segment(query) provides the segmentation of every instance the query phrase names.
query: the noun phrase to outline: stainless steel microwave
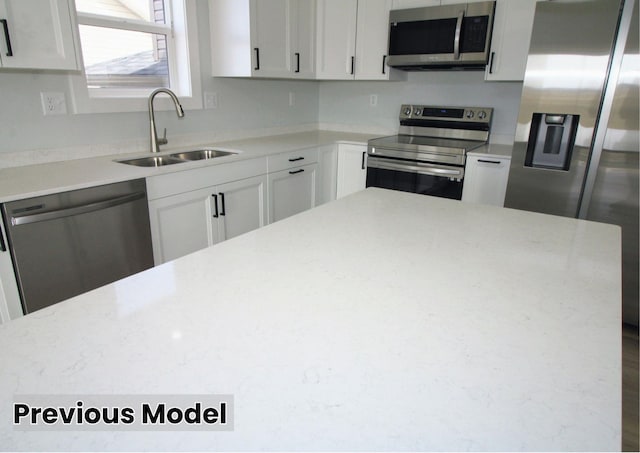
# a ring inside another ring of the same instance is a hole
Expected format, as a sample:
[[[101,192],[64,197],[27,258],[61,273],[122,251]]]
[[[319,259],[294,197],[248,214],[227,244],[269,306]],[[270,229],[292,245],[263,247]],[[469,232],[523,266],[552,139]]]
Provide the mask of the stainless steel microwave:
[[[387,65],[406,70],[443,69],[480,69],[486,65],[489,57],[495,6],[495,1],[486,1],[463,4],[395,10],[390,11],[389,44]]]

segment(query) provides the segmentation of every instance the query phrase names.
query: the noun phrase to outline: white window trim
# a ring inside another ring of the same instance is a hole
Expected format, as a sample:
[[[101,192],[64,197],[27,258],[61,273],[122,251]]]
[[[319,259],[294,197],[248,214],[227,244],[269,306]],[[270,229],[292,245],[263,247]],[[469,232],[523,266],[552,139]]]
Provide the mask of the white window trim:
[[[186,74],[178,79],[180,85],[172,87],[185,110],[203,109],[197,24],[196,0],[186,0],[178,2],[166,1],[171,4],[171,15],[176,32],[174,38],[176,48],[188,49],[188,52],[178,52],[175,60],[177,68],[169,68],[173,80],[177,79],[172,75],[180,68]],[[110,90],[109,97],[95,96],[90,96],[83,69],[80,73],[68,75],[69,90],[71,95],[70,102],[74,113],[78,114],[89,113],[114,113],[147,111],[148,94],[153,90]],[[163,101],[159,96],[155,106],[157,110],[168,110],[173,108],[172,103]],[[76,43],[80,43],[76,12],[74,7],[73,16]],[[81,49],[76,48],[77,56],[82,68],[84,68]],[[177,4],[183,3],[184,7],[176,8]]]

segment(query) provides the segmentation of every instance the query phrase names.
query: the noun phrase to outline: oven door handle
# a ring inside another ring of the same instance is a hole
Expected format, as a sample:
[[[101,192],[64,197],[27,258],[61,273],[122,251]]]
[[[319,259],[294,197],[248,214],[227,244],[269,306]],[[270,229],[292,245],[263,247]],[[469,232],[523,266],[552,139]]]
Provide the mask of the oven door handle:
[[[447,177],[461,179],[464,177],[464,168],[452,168],[427,164],[418,162],[408,163],[397,163],[377,158],[370,155],[367,162],[368,167],[391,170],[396,170],[404,172],[429,175],[434,176]]]

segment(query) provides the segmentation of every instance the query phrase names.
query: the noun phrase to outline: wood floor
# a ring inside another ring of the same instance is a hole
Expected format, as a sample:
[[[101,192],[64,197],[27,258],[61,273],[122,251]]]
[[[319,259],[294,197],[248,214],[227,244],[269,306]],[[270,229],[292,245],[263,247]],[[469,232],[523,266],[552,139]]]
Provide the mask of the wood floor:
[[[623,326],[622,345],[622,451],[632,451],[636,452],[640,451],[639,428],[640,424],[639,417],[639,335],[638,327],[626,324]]]

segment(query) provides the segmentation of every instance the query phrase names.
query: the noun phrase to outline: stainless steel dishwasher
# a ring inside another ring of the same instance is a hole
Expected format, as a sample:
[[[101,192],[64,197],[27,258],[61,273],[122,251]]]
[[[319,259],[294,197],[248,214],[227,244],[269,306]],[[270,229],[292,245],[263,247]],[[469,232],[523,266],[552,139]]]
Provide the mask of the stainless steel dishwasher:
[[[145,181],[140,179],[5,203],[2,207],[3,216],[24,312],[29,313],[143,270],[153,266],[153,259]]]

